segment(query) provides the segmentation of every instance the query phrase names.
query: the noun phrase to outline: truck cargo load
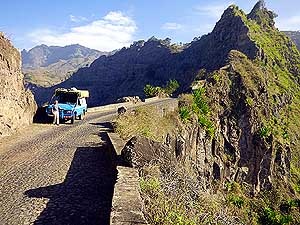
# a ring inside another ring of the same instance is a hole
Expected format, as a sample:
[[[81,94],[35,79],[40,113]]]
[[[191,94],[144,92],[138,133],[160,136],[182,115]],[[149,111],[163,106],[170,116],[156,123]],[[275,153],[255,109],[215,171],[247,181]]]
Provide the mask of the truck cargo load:
[[[68,93],[72,94],[72,93],[76,94],[79,98],[88,98],[89,96],[89,91],[87,90],[79,90],[75,88],[68,89],[62,88],[58,88],[60,89],[56,89],[55,92],[55,96],[58,96],[63,93]]]

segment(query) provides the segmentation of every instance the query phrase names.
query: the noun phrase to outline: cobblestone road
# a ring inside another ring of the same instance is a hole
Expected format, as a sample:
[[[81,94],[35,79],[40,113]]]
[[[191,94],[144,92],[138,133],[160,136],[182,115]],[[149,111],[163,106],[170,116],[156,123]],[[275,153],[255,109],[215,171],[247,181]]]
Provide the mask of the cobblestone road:
[[[111,151],[111,146],[107,141],[104,131],[107,127],[106,121],[111,120],[111,116],[98,113],[89,114],[84,121],[76,121],[75,125],[64,124],[57,127],[52,125],[34,124],[21,134],[0,140],[0,225],[40,224],[63,225],[69,224],[102,225],[109,224],[113,188],[116,180],[116,169],[112,162]]]

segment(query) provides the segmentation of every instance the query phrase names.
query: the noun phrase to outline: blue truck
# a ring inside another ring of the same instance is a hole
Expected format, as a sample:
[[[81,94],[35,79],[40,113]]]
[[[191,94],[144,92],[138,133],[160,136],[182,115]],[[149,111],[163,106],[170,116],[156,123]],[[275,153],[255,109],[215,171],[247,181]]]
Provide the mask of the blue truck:
[[[83,119],[87,111],[87,103],[86,98],[90,97],[89,96],[89,91],[85,90],[79,90],[75,88],[68,89],[62,88],[60,88],[55,90],[55,92],[50,101],[50,105],[46,106],[46,111],[47,115],[53,117],[52,109],[53,105],[53,104],[56,100],[58,101],[60,122],[64,122],[69,121],[73,124],[77,118],[81,121]]]

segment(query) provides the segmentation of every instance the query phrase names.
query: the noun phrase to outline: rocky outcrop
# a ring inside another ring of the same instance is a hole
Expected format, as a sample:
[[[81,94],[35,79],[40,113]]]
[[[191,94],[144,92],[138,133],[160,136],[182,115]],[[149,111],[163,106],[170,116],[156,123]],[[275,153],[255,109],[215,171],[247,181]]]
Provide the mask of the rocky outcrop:
[[[170,163],[175,161],[175,152],[168,146],[159,142],[154,141],[147,138],[138,136],[139,137],[134,137],[130,139],[122,150],[121,156],[124,161],[128,166],[136,168],[141,168],[147,165],[152,164],[159,164],[162,169],[167,169]]]
[[[29,124],[32,122],[34,114],[36,110],[36,104],[30,91],[24,89],[23,76],[21,70],[21,59],[20,54],[17,49],[14,48],[8,39],[5,38],[3,33],[0,33],[0,84],[1,82],[0,91],[0,137],[5,136],[10,134],[17,129],[21,127]]]
[[[135,104],[141,102],[141,98],[140,100],[139,96],[126,96],[128,97],[124,97],[117,100],[118,103],[131,102]]]
[[[259,0],[252,10],[248,15],[248,19],[250,19],[254,20],[261,26],[275,28],[275,23],[274,18],[278,16],[274,13],[275,12],[269,11],[266,7],[266,5],[264,0]]]

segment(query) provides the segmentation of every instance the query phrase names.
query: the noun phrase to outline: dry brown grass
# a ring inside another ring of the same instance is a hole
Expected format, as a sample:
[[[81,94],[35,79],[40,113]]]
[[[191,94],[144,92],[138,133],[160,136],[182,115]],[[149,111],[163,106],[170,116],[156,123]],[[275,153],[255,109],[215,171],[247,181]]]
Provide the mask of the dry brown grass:
[[[144,136],[156,141],[160,141],[160,142],[164,141],[168,133],[170,134],[175,132],[176,126],[178,122],[178,118],[177,113],[171,113],[163,116],[161,111],[155,107],[149,106],[143,106],[145,107],[140,107],[131,112],[127,112],[123,115],[120,116],[114,120],[114,126],[115,132],[119,134],[122,139],[127,140],[134,136]]]
[[[184,168],[174,164],[175,165],[170,165],[170,172],[162,174],[158,172],[159,169],[157,165],[149,165],[141,171],[142,176],[140,182],[142,195],[145,205],[145,214],[147,219],[150,224],[165,224],[169,225],[173,224],[184,225],[212,224],[225,225],[240,225],[244,224],[241,218],[243,217],[243,211],[229,204],[222,192],[215,193],[209,192],[203,189],[205,185],[200,182],[193,173],[191,173]]]

